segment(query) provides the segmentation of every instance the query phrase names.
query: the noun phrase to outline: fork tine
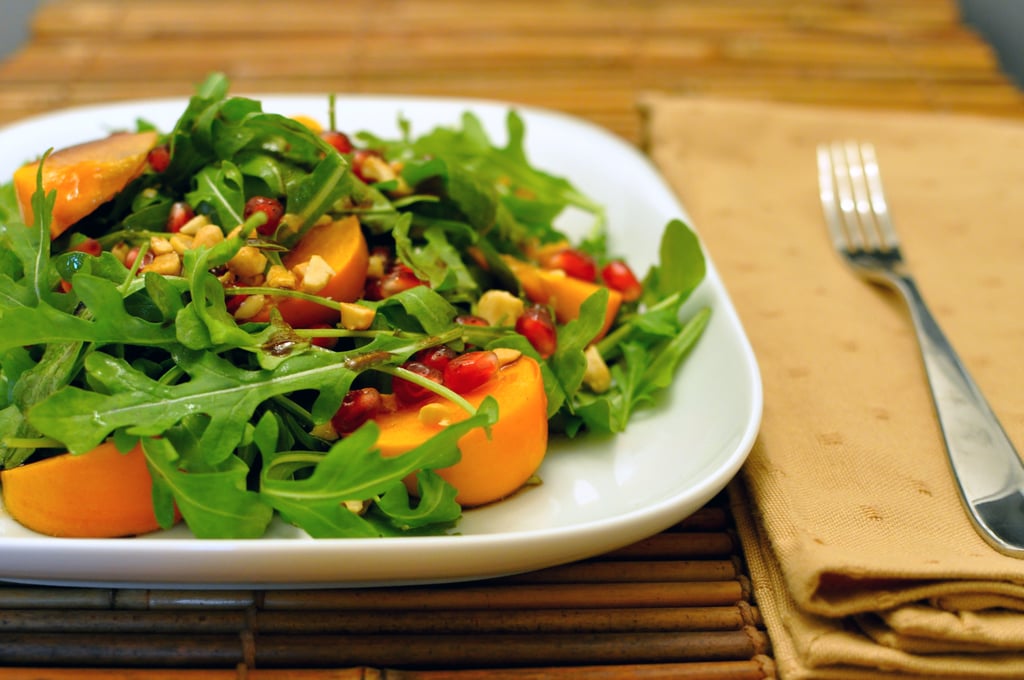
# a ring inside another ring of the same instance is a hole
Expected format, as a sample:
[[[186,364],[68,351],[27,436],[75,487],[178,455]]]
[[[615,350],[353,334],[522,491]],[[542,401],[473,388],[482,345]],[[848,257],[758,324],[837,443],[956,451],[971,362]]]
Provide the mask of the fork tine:
[[[823,208],[827,226],[835,248],[839,250],[845,249],[848,244],[844,226],[840,217],[840,211],[836,194],[833,164],[829,147],[823,144],[817,147],[817,153],[819,177],[819,189],[820,201]]]
[[[865,163],[862,157],[862,148],[856,142],[848,141],[841,148],[846,160],[847,175],[850,183],[851,201],[848,209],[844,210],[848,224],[852,229],[857,226],[868,248],[874,250],[880,247],[879,231],[873,210],[873,204],[865,177]]]
[[[875,221],[882,239],[882,247],[888,249],[895,249],[899,247],[899,240],[889,214],[888,206],[881,180],[879,166],[873,145],[869,144],[863,144],[860,151],[863,162],[864,174],[870,198],[871,206]]]
[[[865,246],[859,219],[857,215],[848,159],[842,144],[834,141],[832,144],[819,147],[819,165],[820,171],[819,182],[822,193],[822,204],[826,209],[826,218],[829,223],[835,247],[840,250],[861,250]]]

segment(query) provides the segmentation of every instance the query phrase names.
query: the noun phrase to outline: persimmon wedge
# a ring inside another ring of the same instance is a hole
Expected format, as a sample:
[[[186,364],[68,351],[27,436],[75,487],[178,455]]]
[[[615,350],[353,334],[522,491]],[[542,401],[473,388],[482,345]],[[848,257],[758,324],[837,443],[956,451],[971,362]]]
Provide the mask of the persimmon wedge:
[[[360,298],[364,291],[368,262],[368,248],[358,220],[354,215],[314,227],[282,258],[282,263],[290,269],[307,262],[315,255],[319,256],[330,266],[334,273],[324,288],[317,291],[316,295],[339,302],[351,302]],[[286,321],[295,328],[308,328],[322,323],[337,322],[339,315],[338,311],[311,301],[298,298],[281,296],[272,300]],[[269,306],[253,317],[253,321],[265,321],[269,319]]]
[[[597,284],[568,276],[561,270],[550,270],[541,268],[509,256],[503,256],[504,261],[519,281],[527,298],[536,303],[550,305],[553,309],[557,320],[562,323],[578,318],[581,306],[585,300],[602,288]],[[608,289],[609,294],[604,324],[593,340],[599,340],[606,334],[614,321],[622,302],[622,294],[615,290]]]
[[[107,442],[83,454],[66,453],[34,463],[0,471],[0,485],[6,510],[16,521],[36,532],[56,537],[107,538],[137,535],[154,531],[160,528],[156,519],[152,497],[152,479],[140,444],[125,454],[118,451],[112,442]]]
[[[468,402],[477,407],[488,394],[498,401],[499,419],[491,428],[491,437],[482,429],[475,429],[458,440],[462,458],[457,464],[436,471],[459,491],[456,500],[465,506],[477,506],[505,498],[523,486],[538,469],[547,451],[548,432],[546,395],[539,365],[531,358],[523,356],[499,370],[489,381],[464,395]],[[438,432],[447,424],[465,419],[468,415],[460,406],[446,400],[432,399],[427,402],[378,416],[374,419],[380,427],[378,444],[383,456],[395,456],[410,450]]]
[[[101,139],[60,149],[47,157],[42,170],[42,185],[45,192],[56,190],[56,198],[50,230],[52,238],[56,238],[74,224],[111,199],[146,169],[148,155],[158,141],[157,132],[120,133]],[[39,161],[22,166],[15,171],[13,179],[19,208],[26,224],[32,224],[34,216],[31,200],[36,189]]]

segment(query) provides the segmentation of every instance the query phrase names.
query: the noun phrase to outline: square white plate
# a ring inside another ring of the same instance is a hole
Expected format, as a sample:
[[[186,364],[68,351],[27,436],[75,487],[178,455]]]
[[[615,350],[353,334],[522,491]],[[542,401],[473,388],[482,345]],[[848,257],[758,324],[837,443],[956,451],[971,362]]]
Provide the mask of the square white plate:
[[[593,556],[653,535],[692,514],[724,488],[743,463],[755,439],[762,411],[762,390],[755,356],[710,257],[706,279],[688,303],[689,312],[705,305],[713,308],[709,326],[658,407],[638,413],[621,436],[553,443],[539,474],[543,483],[496,505],[465,512],[454,536],[315,540],[277,521],[265,537],[255,540],[197,540],[182,527],[132,539],[56,539],[29,532],[0,510],[0,580],[59,584],[148,587],[314,587],[388,585],[479,579],[537,569]],[[661,230],[672,217],[686,219],[685,211],[648,159],[631,146],[606,131],[581,120],[549,111],[515,106],[525,120],[527,155],[535,166],[564,177],[607,208],[611,248],[642,274],[655,261]],[[133,128],[140,117],[168,132],[186,106],[184,99],[138,101],[69,109],[29,119],[0,129],[0,181],[9,181],[17,166],[46,150],[101,137],[113,130]],[[414,135],[458,123],[462,113],[470,109],[481,119],[496,144],[504,144],[508,104],[473,100],[339,95],[336,106],[339,130],[369,130],[384,136],[398,136],[398,116],[411,120]],[[326,119],[327,96],[258,96],[266,111]],[[560,226],[570,233],[589,225],[589,217],[567,214]]]

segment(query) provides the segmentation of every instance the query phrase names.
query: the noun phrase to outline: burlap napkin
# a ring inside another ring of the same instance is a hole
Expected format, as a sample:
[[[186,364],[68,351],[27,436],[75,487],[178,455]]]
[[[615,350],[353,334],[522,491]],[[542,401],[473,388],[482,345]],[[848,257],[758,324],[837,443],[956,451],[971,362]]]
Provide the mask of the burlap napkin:
[[[783,678],[1024,677],[1024,561],[997,554],[975,534],[956,497],[908,313],[897,296],[858,279],[831,249],[818,200],[815,149],[821,141],[856,139],[875,143],[891,208],[911,269],[933,310],[1020,451],[1024,443],[1024,126],[1014,122],[951,115],[865,112],[764,103],[651,96],[643,105],[648,117],[648,151],[678,193],[724,279],[758,356],[765,389],[763,427],[747,464],[731,490],[757,597]]]

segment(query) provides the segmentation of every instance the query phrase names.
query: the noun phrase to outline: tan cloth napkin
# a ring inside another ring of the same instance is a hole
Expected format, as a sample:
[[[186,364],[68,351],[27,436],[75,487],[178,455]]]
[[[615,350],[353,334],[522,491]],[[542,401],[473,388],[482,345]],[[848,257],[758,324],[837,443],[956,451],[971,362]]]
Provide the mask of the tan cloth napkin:
[[[1024,126],[1014,122],[952,115],[875,112],[654,95],[645,100],[649,152],[680,197],[725,282],[758,356],[766,394],[760,437],[731,491],[758,598],[783,678],[996,677],[1024,678],[1024,561],[997,554],[975,534],[955,495],[909,315],[897,296],[859,280],[830,248],[817,195],[815,146],[822,141],[857,139],[875,143],[894,221],[922,292],[1020,451],[1024,451]]]

